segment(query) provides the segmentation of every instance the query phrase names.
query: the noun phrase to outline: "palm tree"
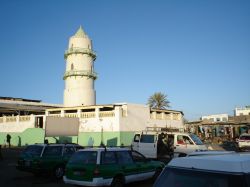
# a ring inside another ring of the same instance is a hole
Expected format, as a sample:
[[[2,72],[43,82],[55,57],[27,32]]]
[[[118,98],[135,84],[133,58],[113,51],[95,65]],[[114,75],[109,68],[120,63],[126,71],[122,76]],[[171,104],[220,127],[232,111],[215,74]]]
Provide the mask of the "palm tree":
[[[147,105],[148,104],[150,108],[163,109],[165,109],[171,106],[169,105],[170,103],[167,98],[167,95],[160,92],[156,92],[151,96],[149,97],[148,101]]]

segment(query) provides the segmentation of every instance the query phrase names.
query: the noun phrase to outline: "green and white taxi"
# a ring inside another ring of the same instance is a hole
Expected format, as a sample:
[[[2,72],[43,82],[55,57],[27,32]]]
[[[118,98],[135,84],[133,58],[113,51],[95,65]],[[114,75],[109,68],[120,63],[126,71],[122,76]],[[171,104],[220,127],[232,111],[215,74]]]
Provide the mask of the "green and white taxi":
[[[75,153],[78,149],[82,149],[84,147],[77,145],[79,144],[33,144],[35,145],[30,145],[25,148],[19,157],[18,160],[16,167],[18,170],[23,171],[34,173],[36,175],[47,173],[52,174],[55,178],[59,179],[63,177],[64,173],[64,169],[67,162],[73,153]]]
[[[89,149],[80,150],[73,155],[66,166],[66,170],[65,174],[63,178],[64,182],[70,184],[88,186],[122,186],[127,183],[149,179],[156,179],[164,167],[164,163],[158,161],[154,161],[146,159],[143,155],[136,151],[131,150],[126,148],[87,148]]]

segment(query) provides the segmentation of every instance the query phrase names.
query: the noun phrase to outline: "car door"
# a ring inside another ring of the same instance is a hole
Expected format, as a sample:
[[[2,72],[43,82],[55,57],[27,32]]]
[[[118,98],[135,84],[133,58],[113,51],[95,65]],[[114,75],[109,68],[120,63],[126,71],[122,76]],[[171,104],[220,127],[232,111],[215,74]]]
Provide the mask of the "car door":
[[[41,158],[41,167],[43,170],[52,171],[56,166],[61,164],[62,162],[63,164],[63,156],[62,158],[63,150],[63,146],[58,146],[54,145],[52,146],[46,146],[43,152],[43,154]]]
[[[144,155],[149,158],[157,158],[157,136],[154,134],[142,134],[140,139],[138,152],[142,153]]]
[[[183,135],[176,135],[176,140],[175,151],[173,152],[178,153],[180,153],[187,154],[192,152],[196,150],[196,146],[193,142],[189,136]]]
[[[134,162],[135,162],[137,169],[137,175],[136,180],[142,180],[147,179],[153,176],[154,172],[155,172],[155,168],[150,161],[145,158],[145,156],[140,153],[136,151],[131,151],[131,154]]]
[[[139,146],[140,138],[140,134],[135,134],[134,137],[132,144],[133,149],[137,151],[139,151]]]
[[[116,151],[116,155],[117,157],[118,163],[121,169],[121,171],[124,175],[126,183],[127,182],[131,182],[136,180],[136,174],[138,173],[138,169],[136,163],[134,162],[132,157],[129,151],[125,150],[126,151]]]
[[[115,151],[101,151],[101,157],[100,164],[99,168],[103,178],[106,179],[113,178],[116,174],[120,173],[121,166],[118,163]]]
[[[66,145],[68,146],[64,146],[63,153],[63,160],[65,164],[67,163],[70,158],[75,152],[76,150],[74,146],[72,146]]]

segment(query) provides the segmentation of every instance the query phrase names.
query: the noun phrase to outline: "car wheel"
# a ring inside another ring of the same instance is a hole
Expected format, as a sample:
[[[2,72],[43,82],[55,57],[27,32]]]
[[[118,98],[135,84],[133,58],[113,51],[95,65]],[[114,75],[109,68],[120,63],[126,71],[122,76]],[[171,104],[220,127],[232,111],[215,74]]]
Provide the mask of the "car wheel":
[[[122,176],[118,176],[114,178],[111,184],[111,187],[123,187],[124,183],[123,177]]]
[[[62,166],[57,166],[54,170],[54,177],[57,179],[61,179],[63,177],[64,173],[64,167]]]

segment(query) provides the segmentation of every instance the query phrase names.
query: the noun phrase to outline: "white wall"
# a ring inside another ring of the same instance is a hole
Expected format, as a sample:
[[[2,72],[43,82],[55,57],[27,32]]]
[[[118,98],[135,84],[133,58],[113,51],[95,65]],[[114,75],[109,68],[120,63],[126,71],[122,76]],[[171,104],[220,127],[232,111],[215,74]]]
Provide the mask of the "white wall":
[[[6,120],[8,117],[2,117],[3,121],[1,122],[0,123],[0,132],[10,132],[17,133],[25,131],[28,128],[34,128],[35,126],[35,117],[36,116],[32,115],[30,117],[29,115],[29,120],[21,121],[19,119],[20,116],[16,116],[10,117],[9,118],[15,119],[15,121],[8,121]]]
[[[168,119],[152,119],[150,116],[150,109],[149,107],[145,105],[131,104],[127,104],[127,117],[120,116],[120,131],[141,131],[146,129],[146,127],[160,127],[167,128],[165,127],[172,128],[178,128],[182,129],[184,128],[183,117],[180,113],[181,116],[179,120],[175,120],[171,119],[167,120]]]
[[[214,114],[216,115],[212,115],[202,116],[201,119],[204,120],[210,120],[212,122],[224,122],[228,121],[228,114]]]
[[[245,115],[250,115],[250,108],[245,108],[247,107],[243,108],[235,108],[235,114],[236,116]]]
[[[120,131],[138,131],[145,130],[149,122],[150,118],[150,112],[149,107],[143,105],[131,104],[127,104],[127,115],[122,116],[121,114],[120,119]]]

